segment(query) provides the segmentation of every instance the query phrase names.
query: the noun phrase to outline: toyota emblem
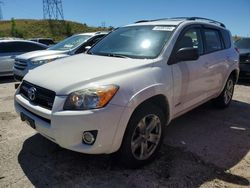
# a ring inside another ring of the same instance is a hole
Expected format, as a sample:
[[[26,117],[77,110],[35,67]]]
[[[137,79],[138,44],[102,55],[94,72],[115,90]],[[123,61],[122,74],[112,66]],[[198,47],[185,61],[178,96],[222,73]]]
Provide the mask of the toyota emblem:
[[[34,101],[36,98],[36,88],[34,87],[32,87],[28,89],[28,96],[31,101]]]

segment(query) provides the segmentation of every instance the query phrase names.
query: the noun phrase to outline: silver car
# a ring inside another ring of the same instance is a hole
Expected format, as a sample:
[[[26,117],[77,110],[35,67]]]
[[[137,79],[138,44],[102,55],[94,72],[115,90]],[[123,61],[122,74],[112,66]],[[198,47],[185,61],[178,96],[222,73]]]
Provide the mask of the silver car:
[[[21,81],[24,76],[31,70],[43,64],[52,62],[53,61],[57,59],[68,57],[72,55],[73,55],[85,52],[85,51],[101,39],[108,33],[106,32],[94,32],[90,33],[87,33],[77,34],[70,37],[45,50],[27,53],[16,57],[14,67],[14,76],[15,80],[20,81]]]
[[[13,74],[13,67],[15,60],[15,56],[25,53],[37,50],[44,50],[48,47],[47,46],[39,43],[30,41],[22,40],[0,40],[0,77],[3,76],[12,76]]]

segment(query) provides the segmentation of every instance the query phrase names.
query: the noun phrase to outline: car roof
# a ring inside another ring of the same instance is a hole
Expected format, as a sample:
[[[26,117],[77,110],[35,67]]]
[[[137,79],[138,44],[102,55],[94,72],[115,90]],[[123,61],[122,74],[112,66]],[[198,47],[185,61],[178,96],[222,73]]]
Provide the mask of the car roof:
[[[51,38],[31,38],[28,40],[54,40]]]
[[[107,34],[110,32],[108,31],[98,31],[96,32],[92,32],[84,33],[74,34],[77,35],[88,35],[93,36],[101,34]]]
[[[153,20],[142,20],[138,21],[133,24],[126,25],[129,26],[147,25],[169,25],[176,26],[182,23],[195,23],[204,24],[204,23],[209,25],[216,26],[220,27],[225,29],[225,25],[222,23],[221,22],[206,18],[198,17],[178,17],[174,18],[165,18]]]

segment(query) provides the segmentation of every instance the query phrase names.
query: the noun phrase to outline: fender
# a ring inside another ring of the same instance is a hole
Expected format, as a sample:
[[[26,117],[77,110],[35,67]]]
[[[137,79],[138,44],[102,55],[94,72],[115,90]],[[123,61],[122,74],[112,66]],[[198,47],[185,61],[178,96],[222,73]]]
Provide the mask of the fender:
[[[236,78],[236,83],[237,83],[239,75],[240,70],[238,69],[240,68],[234,65],[233,64],[230,68],[230,71],[228,71],[223,83],[222,88],[220,90],[219,95],[218,93],[217,98],[221,93],[223,90],[230,75],[235,71],[236,71],[236,75],[237,73]]]
[[[169,105],[169,118],[168,123],[169,123],[172,117],[172,113],[171,108],[172,110],[171,104],[172,106],[172,99],[171,101],[172,95],[170,86],[167,86],[161,83],[158,84],[154,84],[141,90],[133,95],[129,101],[122,114],[114,137],[110,153],[117,151],[120,148],[123,138],[126,128],[131,116],[136,108],[145,101],[150,98],[157,95],[164,95]]]

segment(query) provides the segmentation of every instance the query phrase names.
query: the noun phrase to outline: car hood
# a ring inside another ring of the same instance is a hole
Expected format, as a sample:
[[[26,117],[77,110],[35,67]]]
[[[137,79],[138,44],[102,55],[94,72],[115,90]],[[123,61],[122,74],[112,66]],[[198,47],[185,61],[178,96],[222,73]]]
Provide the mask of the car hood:
[[[39,50],[37,51],[30,52],[17,56],[16,55],[16,59],[22,59],[29,60],[34,58],[39,59],[37,58],[41,58],[45,56],[58,55],[62,54],[66,54],[68,52],[66,51],[47,50]]]
[[[55,91],[57,95],[66,95],[73,91],[77,90],[85,85],[98,82],[111,77],[117,76],[130,71],[143,67],[149,66],[150,63],[153,63],[154,60],[121,58],[92,55],[85,54],[81,54],[58,60],[52,62],[41,66],[35,69],[30,71],[23,79],[35,85],[49,89]],[[107,83],[110,84],[117,84],[115,83]]]

